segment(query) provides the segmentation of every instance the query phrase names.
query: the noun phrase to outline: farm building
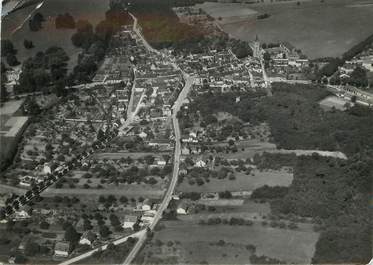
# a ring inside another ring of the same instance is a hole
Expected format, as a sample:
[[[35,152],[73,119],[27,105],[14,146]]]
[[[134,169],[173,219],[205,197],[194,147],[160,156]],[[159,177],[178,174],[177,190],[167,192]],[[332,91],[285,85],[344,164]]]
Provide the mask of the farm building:
[[[70,244],[67,242],[57,242],[54,249],[54,255],[57,257],[68,257],[70,248]]]

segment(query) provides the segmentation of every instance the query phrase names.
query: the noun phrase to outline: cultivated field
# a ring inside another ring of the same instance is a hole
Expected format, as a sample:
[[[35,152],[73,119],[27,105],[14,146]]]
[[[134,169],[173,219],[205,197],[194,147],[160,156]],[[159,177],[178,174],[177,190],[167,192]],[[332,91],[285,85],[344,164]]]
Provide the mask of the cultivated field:
[[[288,41],[301,50],[311,58],[331,56],[339,56],[351,47],[364,39],[372,33],[373,21],[373,5],[371,0],[365,1],[364,4],[358,4],[353,0],[330,0],[321,2],[320,0],[304,1],[298,6],[295,2],[283,3],[242,5],[242,10],[246,10],[248,7],[256,11],[260,14],[266,13],[271,14],[269,18],[261,20],[257,20],[256,15],[252,15],[244,21],[229,22],[229,17],[225,16],[222,20],[218,22],[227,33],[236,38],[247,40],[253,40],[257,34],[261,41],[268,42]],[[216,3],[214,4],[206,5],[206,11],[209,12],[208,8],[215,10],[219,10],[220,6],[225,4]],[[232,12],[230,16],[235,17],[242,11]]]
[[[105,13],[109,6],[109,0],[45,0],[42,6],[36,11],[36,4],[16,11],[1,20],[1,39],[10,39],[18,50],[17,57],[20,62],[35,54],[39,51],[43,51],[52,46],[58,46],[63,48],[71,59],[69,63],[70,68],[76,64],[80,49],[74,47],[71,41],[71,37],[76,30],[64,29],[56,29],[54,22],[56,16],[68,12],[74,17],[75,21],[80,20],[87,20],[94,25],[104,19]],[[46,20],[42,25],[43,27],[40,31],[34,32],[30,31],[28,23],[28,15],[40,12]],[[33,41],[35,48],[28,50],[24,48],[23,43],[25,39]]]
[[[305,264],[310,262],[314,252],[314,246],[318,239],[318,233],[283,229],[272,228],[254,224],[253,226],[236,226],[222,225],[206,226],[191,224],[186,222],[174,221],[163,222],[167,227],[155,234],[155,238],[165,242],[170,241],[180,241],[180,247],[186,256],[184,261],[189,261],[188,263],[194,264],[206,259],[211,264],[223,263],[226,264],[247,264],[251,253],[244,247],[250,244],[256,246],[256,256],[265,255],[269,257],[278,259],[290,263]],[[226,243],[222,246],[216,246],[216,243],[223,239]],[[214,249],[210,249],[211,243],[215,243]]]
[[[237,3],[222,3],[208,2],[204,2],[206,3],[196,5],[197,8],[201,8],[207,12],[211,16],[218,20],[222,24],[230,23],[235,22],[242,21],[257,13],[258,12],[250,8],[246,5],[244,5]]]

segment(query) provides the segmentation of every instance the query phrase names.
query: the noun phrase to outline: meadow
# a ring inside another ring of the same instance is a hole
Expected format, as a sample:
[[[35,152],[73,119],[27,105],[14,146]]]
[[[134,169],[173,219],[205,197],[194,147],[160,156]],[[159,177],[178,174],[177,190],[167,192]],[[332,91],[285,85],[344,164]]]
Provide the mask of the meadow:
[[[155,234],[155,238],[164,242],[171,241],[179,241],[184,253],[186,260],[193,264],[200,262],[206,259],[209,263],[240,264],[247,264],[251,253],[244,247],[248,245],[254,245],[256,248],[256,255],[259,256],[263,255],[290,263],[304,264],[309,263],[313,255],[316,242],[319,236],[316,232],[292,230],[264,227],[258,224],[251,226],[236,226],[222,225],[206,226],[191,224],[187,222],[173,221],[162,222],[166,227]],[[224,245],[216,245],[220,240],[224,240]],[[214,250],[210,249],[211,244],[215,243]],[[199,248],[195,248],[196,244],[198,244]]]
[[[225,18],[218,22],[225,32],[229,33],[232,37],[244,40],[254,40],[256,34],[262,42],[271,42],[288,41],[301,50],[312,59],[322,57],[331,57],[340,56],[344,52],[356,44],[363,40],[372,33],[373,23],[373,5],[367,5],[373,1],[364,1],[365,5],[353,0],[330,0],[326,1],[314,0],[301,2],[300,6],[293,2],[265,4],[242,4],[242,9],[236,8],[230,10],[238,12],[231,12],[229,17],[220,12],[212,13],[217,19],[221,14]],[[223,3],[215,3],[214,7],[213,4],[201,6],[202,8],[214,10],[224,10]],[[231,19],[241,15],[241,10],[252,9],[251,14],[247,11],[247,18],[231,21]],[[267,13],[271,17],[257,21],[255,10],[259,14]]]

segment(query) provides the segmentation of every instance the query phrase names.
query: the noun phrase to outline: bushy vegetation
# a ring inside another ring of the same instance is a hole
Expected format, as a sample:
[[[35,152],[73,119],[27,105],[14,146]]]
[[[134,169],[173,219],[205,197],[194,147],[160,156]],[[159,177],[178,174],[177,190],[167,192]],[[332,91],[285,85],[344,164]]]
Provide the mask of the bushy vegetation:
[[[34,48],[34,45],[32,41],[28,40],[25,39],[24,42],[24,46],[26,49],[30,49]]]
[[[7,64],[10,66],[16,66],[20,64],[16,57],[17,51],[14,47],[13,43],[9,40],[5,39],[2,39],[1,42],[1,57],[4,58],[2,57],[6,58]],[[2,63],[2,69],[5,69],[5,66],[4,68]]]
[[[15,93],[26,93],[38,91],[49,91],[49,88],[55,88],[54,92],[58,95],[62,95],[64,92],[65,81],[67,74],[67,62],[69,58],[64,50],[59,47],[52,47],[43,52],[38,52],[35,56],[28,59],[23,63],[22,70],[19,81],[19,85],[15,86]]]
[[[228,112],[244,121],[254,124],[266,121],[270,126],[273,139],[279,148],[290,149],[299,149],[340,150],[347,154],[348,160],[321,157],[317,155],[296,157],[291,155],[265,154],[261,157],[255,157],[254,162],[260,167],[278,168],[282,166],[289,166],[294,167],[294,179],[292,184],[289,188],[273,187],[263,187],[253,191],[253,197],[259,199],[265,199],[270,201],[272,210],[275,214],[283,215],[307,217],[315,221],[321,235],[316,247],[313,263],[331,263],[344,262],[367,263],[371,257],[372,238],[367,235],[371,228],[372,213],[369,207],[370,203],[373,171],[373,113],[371,109],[358,106],[350,108],[345,111],[332,111],[326,112],[321,109],[318,102],[329,94],[324,87],[315,85],[303,85],[273,84],[273,97],[265,97],[233,93],[200,95],[194,99],[186,115],[180,115],[182,119],[188,119],[196,114],[197,109],[203,118],[212,113],[221,112]],[[240,102],[235,102],[236,96],[240,96]]]
[[[252,199],[270,199],[283,198],[288,192],[288,187],[283,187],[277,186],[271,187],[267,185],[266,185],[264,186],[263,186],[254,190],[251,196]]]
[[[363,107],[357,106],[351,108],[344,112],[337,111],[325,112],[319,106],[318,102],[329,94],[323,86],[313,85],[292,85],[276,82],[273,86],[273,97],[264,97],[250,93],[241,94],[232,92],[233,93],[216,94],[208,93],[195,98],[188,110],[186,115],[178,115],[181,119],[181,124],[189,124],[188,120],[193,120],[197,109],[204,118],[212,113],[221,112],[227,112],[239,118],[245,122],[256,124],[263,122],[269,123],[274,141],[279,148],[290,149],[314,149],[334,151],[339,150],[344,152],[348,155],[356,153],[368,148],[373,150],[373,134],[372,111]],[[240,101],[236,102],[236,96],[240,96]]]
[[[32,17],[29,21],[29,27],[31,31],[38,31],[42,28],[42,24],[45,20],[44,16],[40,13],[36,13],[36,14],[32,16]]]
[[[373,159],[371,155],[358,155],[347,161],[342,161],[337,159],[316,157],[300,157],[294,171],[294,180],[287,193],[280,198],[272,201],[271,208],[276,213],[295,215],[306,217],[311,217],[320,225],[321,235],[317,245],[313,263],[331,263],[348,262],[367,263],[371,257],[372,239],[367,235],[370,230],[372,217],[369,205],[372,184],[373,166]]]

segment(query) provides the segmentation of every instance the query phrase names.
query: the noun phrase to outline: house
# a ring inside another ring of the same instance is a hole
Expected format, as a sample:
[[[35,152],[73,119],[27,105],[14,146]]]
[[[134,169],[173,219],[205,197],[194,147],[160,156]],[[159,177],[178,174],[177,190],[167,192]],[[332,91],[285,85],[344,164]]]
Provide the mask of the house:
[[[143,131],[139,133],[139,137],[143,139],[147,137],[148,136],[147,133],[146,133]]]
[[[190,153],[189,147],[188,149],[186,146],[183,146],[181,150],[181,154],[184,155],[189,155]]]
[[[96,234],[91,231],[88,231],[84,233],[83,234],[80,239],[79,244],[82,245],[87,245],[92,246],[93,242],[96,240],[97,236]]]
[[[198,160],[195,164],[196,167],[201,167],[199,168],[206,167],[206,162],[205,162],[202,160]]]
[[[186,163],[181,163],[179,167],[179,175],[186,175],[187,173],[187,168],[185,164]]]
[[[30,218],[30,216],[26,211],[22,210],[20,211],[15,212],[15,214],[14,219],[17,220],[26,219]]]
[[[23,239],[21,241],[18,246],[18,250],[23,251],[25,250],[26,245],[29,241],[29,237],[23,237]]]
[[[25,177],[21,177],[20,180],[19,185],[26,187],[30,187],[32,183],[32,177],[30,176],[23,176]]]
[[[188,203],[187,203],[184,201],[183,201],[178,205],[177,210],[177,214],[182,215],[186,215],[188,212],[189,207]]]
[[[162,158],[157,158],[156,157],[155,162],[157,166],[162,166],[162,167],[166,165],[166,160],[165,160]]]
[[[54,255],[57,257],[68,257],[70,249],[70,243],[66,242],[57,242],[54,249]]]
[[[171,144],[170,144],[169,140],[157,139],[155,139],[151,141],[147,144],[150,146],[157,147],[161,147],[165,149],[167,149],[171,148]]]
[[[46,163],[43,168],[43,172],[45,175],[53,173],[51,171],[50,165]]]
[[[8,262],[10,264],[15,264],[16,262],[16,257],[12,255],[12,256],[9,257]]]
[[[145,199],[142,203],[137,204],[136,209],[135,207],[134,211],[148,211],[152,209],[152,204],[150,200],[149,199]]]
[[[121,226],[125,229],[130,228],[128,229],[133,229],[133,227],[138,221],[138,216],[132,215],[126,215],[123,220],[123,225]]]
[[[8,194],[0,194],[0,207],[3,207],[7,205],[6,203],[8,199],[8,198],[12,197]]]
[[[145,215],[141,217],[141,221],[142,221],[144,225],[148,225],[152,223],[154,219],[154,216],[145,216]]]
[[[142,203],[141,209],[144,211],[148,211],[151,210],[152,206],[151,208],[152,205],[149,199],[145,199]]]
[[[193,138],[197,138],[197,133],[195,132],[191,132],[190,131],[189,136]]]

